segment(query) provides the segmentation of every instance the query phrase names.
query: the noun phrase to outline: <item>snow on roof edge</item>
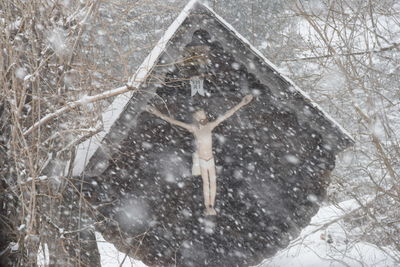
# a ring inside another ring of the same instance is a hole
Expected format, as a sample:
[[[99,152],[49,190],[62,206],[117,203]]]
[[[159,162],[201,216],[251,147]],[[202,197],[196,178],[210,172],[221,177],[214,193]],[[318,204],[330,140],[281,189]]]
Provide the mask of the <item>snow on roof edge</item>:
[[[355,140],[349,132],[345,129],[334,119],[321,107],[314,101],[313,101],[309,95],[295,84],[290,78],[285,75],[280,71],[277,66],[270,61],[256,48],[243,36],[229,23],[224,19],[220,16],[206,4],[200,4],[203,6],[216,17],[216,19],[236,36],[242,42],[249,47],[249,49],[265,62],[278,74],[286,81],[296,90],[305,97],[309,101],[312,106],[322,112],[323,115],[329,120],[345,135],[352,141],[355,142]]]
[[[131,91],[117,96],[102,115],[103,123],[103,130],[78,146],[76,155],[73,166],[73,176],[81,175],[89,161],[99,147],[102,141],[113,125],[125,108],[134,93]],[[153,68],[171,38],[173,37],[177,30],[190,13],[191,10],[198,0],[191,0],[186,5],[161,38],[137,70],[133,76],[129,78],[127,86],[134,88],[139,88],[141,84],[146,78],[148,74]]]

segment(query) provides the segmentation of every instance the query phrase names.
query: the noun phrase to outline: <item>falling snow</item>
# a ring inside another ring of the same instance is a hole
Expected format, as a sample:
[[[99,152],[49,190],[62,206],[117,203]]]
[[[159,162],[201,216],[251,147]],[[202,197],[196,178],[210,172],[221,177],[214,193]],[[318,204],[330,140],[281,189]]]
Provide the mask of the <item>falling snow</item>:
[[[400,208],[398,198],[399,148],[399,54],[400,26],[396,17],[400,10],[400,5],[394,1],[302,1],[290,4],[283,1],[215,1],[201,0],[103,1],[62,0],[43,3],[17,1],[12,5],[0,4],[0,24],[4,29],[1,41],[0,66],[4,90],[0,95],[0,217],[4,224],[0,228],[0,265],[43,266],[275,266],[398,266],[400,261],[398,245]]]

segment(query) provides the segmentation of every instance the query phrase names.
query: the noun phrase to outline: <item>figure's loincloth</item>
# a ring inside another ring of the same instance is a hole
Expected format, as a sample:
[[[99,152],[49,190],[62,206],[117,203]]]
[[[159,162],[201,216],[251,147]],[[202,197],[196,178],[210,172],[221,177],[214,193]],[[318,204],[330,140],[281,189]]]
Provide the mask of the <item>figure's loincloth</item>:
[[[207,160],[201,159],[201,158],[199,159],[200,163],[200,167],[203,168],[209,169],[210,168],[215,167],[215,164],[213,156],[212,158],[211,158]]]
[[[213,157],[212,157],[208,159],[204,159],[200,158],[197,152],[194,152],[192,156],[193,156],[192,174],[193,176],[197,176],[201,175],[201,168],[206,169],[215,168],[215,162]]]

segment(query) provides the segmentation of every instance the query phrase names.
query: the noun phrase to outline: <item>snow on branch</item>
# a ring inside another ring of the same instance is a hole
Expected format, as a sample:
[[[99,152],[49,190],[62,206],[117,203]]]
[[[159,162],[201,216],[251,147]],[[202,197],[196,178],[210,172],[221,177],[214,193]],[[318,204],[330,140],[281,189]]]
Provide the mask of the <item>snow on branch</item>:
[[[87,96],[76,101],[69,102],[63,107],[59,109],[52,113],[48,114],[35,123],[23,133],[24,136],[28,136],[39,128],[53,119],[58,117],[67,112],[80,106],[83,106],[95,102],[125,93],[134,89],[134,88],[126,85],[121,87],[106,91],[102,93],[95,95],[91,96]]]

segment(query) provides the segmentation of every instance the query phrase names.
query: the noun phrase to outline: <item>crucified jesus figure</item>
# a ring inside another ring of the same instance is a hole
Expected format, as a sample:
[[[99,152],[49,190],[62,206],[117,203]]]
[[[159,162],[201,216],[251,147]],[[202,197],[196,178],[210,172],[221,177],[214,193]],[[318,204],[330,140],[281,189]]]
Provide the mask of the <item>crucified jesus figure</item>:
[[[252,101],[253,97],[252,95],[246,95],[239,104],[229,110],[223,115],[211,122],[208,121],[205,111],[201,109],[193,113],[193,123],[190,124],[179,121],[164,114],[155,108],[147,105],[147,111],[164,120],[172,124],[180,127],[192,133],[195,138],[196,150],[193,154],[193,170],[192,168],[193,175],[201,175],[203,182],[203,192],[205,208],[205,215],[217,215],[214,207],[216,195],[216,172],[212,146],[212,131],[221,123],[233,115],[238,110]]]

